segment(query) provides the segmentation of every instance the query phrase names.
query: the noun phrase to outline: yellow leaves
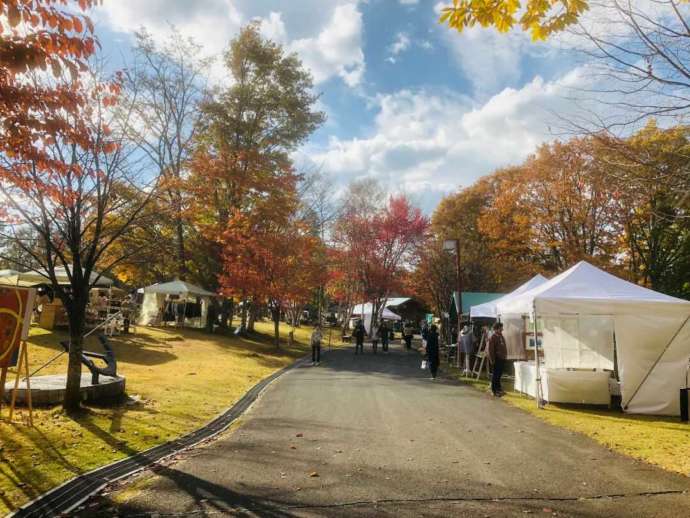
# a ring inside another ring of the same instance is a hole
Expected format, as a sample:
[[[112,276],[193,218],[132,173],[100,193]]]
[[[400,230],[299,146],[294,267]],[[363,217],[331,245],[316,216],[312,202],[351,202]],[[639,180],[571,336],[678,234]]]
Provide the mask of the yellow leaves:
[[[559,32],[578,21],[580,15],[586,11],[589,7],[587,0],[453,0],[452,6],[444,7],[441,12],[438,22],[460,32],[478,23],[483,27],[493,27],[503,33],[510,31],[517,23],[525,31],[530,33],[534,41],[544,40],[554,33]]]

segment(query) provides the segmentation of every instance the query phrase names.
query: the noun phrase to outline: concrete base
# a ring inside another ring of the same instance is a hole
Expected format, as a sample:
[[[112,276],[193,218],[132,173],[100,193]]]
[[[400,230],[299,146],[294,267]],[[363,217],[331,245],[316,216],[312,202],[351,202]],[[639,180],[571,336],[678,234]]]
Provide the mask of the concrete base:
[[[35,406],[44,406],[63,403],[66,383],[66,375],[35,376],[30,379],[32,402]],[[107,376],[99,376],[99,385],[92,385],[91,380],[91,372],[82,374],[80,392],[84,403],[117,398],[125,394],[125,377],[116,378]],[[17,404],[26,405],[26,382],[20,381],[17,396]],[[4,400],[10,403],[15,381],[6,382]]]

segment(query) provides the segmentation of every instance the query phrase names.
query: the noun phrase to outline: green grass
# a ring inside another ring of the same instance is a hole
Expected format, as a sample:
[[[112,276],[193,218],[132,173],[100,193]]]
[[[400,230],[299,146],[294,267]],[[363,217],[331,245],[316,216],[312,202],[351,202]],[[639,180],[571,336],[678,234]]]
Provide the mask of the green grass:
[[[503,382],[504,389],[509,389],[503,399],[507,403],[523,410],[550,424],[583,434],[612,450],[663,468],[690,476],[690,425],[681,423],[678,418],[657,416],[634,415],[599,407],[591,407],[550,403],[543,409],[538,408],[535,400],[512,390],[511,381]],[[489,382],[485,380],[470,380],[463,378],[453,369],[450,374],[481,391],[489,391]]]
[[[21,410],[14,423],[8,423],[6,407],[0,421],[0,514],[4,514],[53,487],[76,475],[149,448],[198,428],[238,400],[251,386],[305,354],[308,348],[310,328],[298,328],[295,332],[295,343],[289,348],[285,342],[278,351],[272,343],[272,322],[256,322],[257,334],[249,338],[205,334],[195,330],[137,328],[137,334],[112,339],[118,362],[118,372],[127,378],[127,394],[142,398],[138,404],[106,407],[89,406],[77,419],[66,416],[59,407],[35,409],[33,429],[26,424],[26,411]],[[56,353],[63,335],[33,327],[29,345],[30,367],[34,369]],[[39,374],[66,373],[66,358],[64,354],[60,359]],[[100,350],[95,341],[88,340],[86,349]],[[281,334],[285,338],[290,327],[281,323]],[[12,371],[7,380],[15,379]]]

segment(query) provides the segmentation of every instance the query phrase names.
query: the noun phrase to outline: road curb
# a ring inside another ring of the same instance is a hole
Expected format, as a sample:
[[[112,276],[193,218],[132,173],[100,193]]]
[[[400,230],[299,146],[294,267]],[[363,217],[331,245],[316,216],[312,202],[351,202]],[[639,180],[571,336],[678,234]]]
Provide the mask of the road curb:
[[[305,364],[311,358],[305,356],[260,381],[251,388],[233,405],[204,426],[179,438],[162,444],[73,478],[57,487],[52,489],[6,516],[16,518],[26,518],[50,517],[70,512],[110,484],[150,467],[159,461],[193,447],[216,436],[224,431],[254,403],[265,389],[274,381],[289,371]]]

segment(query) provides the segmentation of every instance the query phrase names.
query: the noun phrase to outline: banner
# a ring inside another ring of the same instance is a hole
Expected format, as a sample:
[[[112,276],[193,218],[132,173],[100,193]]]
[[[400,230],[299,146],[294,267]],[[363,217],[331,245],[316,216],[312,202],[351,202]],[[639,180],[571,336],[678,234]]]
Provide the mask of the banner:
[[[4,287],[0,288],[0,367],[13,366],[16,362],[18,348],[22,340],[26,340],[28,337],[36,291],[32,288]]]

